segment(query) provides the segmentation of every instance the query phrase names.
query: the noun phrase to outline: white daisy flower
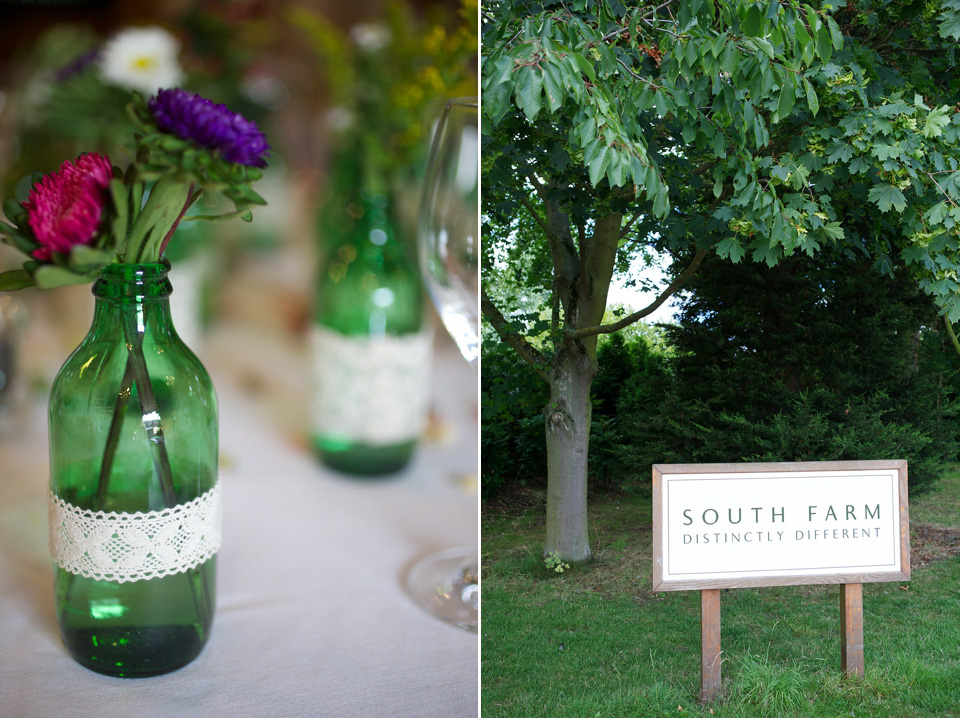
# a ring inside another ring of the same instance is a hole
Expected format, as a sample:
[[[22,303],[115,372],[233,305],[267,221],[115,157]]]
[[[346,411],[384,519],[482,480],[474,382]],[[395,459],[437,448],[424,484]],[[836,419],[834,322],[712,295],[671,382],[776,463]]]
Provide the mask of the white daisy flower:
[[[382,49],[390,43],[391,39],[390,30],[385,26],[380,24],[366,23],[361,23],[352,27],[350,31],[350,35],[358,47],[367,52],[373,53]]]
[[[177,56],[181,44],[174,36],[160,27],[149,26],[122,30],[107,40],[102,50],[100,61],[100,72],[104,82],[151,95],[155,94],[158,89],[177,87],[184,77]]]
[[[355,122],[355,118],[352,112],[346,108],[338,106],[330,109],[324,115],[323,119],[326,129],[333,132],[339,132],[344,131],[352,127]]]

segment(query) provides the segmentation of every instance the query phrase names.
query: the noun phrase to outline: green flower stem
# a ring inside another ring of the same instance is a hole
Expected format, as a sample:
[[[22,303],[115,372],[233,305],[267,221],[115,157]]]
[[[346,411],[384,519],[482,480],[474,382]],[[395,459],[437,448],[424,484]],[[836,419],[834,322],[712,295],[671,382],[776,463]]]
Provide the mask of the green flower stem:
[[[125,261],[129,263],[138,263],[156,261],[160,258],[161,246],[165,246],[164,240],[174,227],[191,203],[193,184],[184,181],[173,173],[168,173],[157,180],[150,191],[146,204],[135,219],[127,242]]]
[[[136,384],[143,417],[143,424],[148,433],[148,438],[153,456],[154,464],[164,501],[168,508],[176,505],[177,498],[172,479],[172,472],[167,452],[155,396],[152,387],[142,346],[143,336],[137,329],[134,312],[123,312],[123,328],[129,350],[128,365],[132,367],[133,378]],[[141,304],[137,309],[145,312],[147,307]]]
[[[186,212],[189,208],[202,194],[202,192],[193,192],[194,184],[191,183],[187,193],[187,198],[182,207],[179,214],[163,239],[158,252],[158,258],[162,256],[179,223],[183,218]]]
[[[95,507],[97,511],[102,511],[106,501],[110,475],[121,433],[124,415],[131,395],[134,376],[133,364],[128,357],[124,374],[114,410],[101,464]]]

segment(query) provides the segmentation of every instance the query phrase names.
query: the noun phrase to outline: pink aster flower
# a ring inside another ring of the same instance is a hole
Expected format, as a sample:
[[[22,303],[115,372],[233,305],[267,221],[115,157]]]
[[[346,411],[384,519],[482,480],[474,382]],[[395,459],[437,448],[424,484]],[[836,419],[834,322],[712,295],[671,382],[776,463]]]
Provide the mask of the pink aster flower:
[[[35,259],[49,260],[53,251],[67,253],[75,245],[88,244],[95,236],[108,197],[107,188],[112,175],[112,165],[107,157],[92,153],[80,155],[75,162],[65,161],[57,172],[51,173],[35,184],[23,206],[27,210],[28,224],[41,247],[32,253]]]

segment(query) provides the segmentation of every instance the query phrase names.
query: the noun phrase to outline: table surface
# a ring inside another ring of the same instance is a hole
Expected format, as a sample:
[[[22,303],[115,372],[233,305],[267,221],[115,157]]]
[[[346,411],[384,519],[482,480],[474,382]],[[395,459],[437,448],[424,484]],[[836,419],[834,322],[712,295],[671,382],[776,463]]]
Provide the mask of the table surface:
[[[199,353],[215,381],[220,405],[221,481],[224,493],[223,546],[219,555],[217,609],[211,639],[198,659],[177,672],[147,679],[118,679],[95,674],[74,663],[62,646],[56,625],[47,521],[47,436],[45,399],[39,395],[25,401],[0,435],[0,718],[30,718],[34,716],[234,716],[470,716],[478,713],[478,636],[443,623],[416,606],[402,587],[405,570],[430,552],[458,545],[477,546],[477,432],[476,375],[444,340],[437,341],[433,373],[433,414],[429,431],[409,468],[391,478],[372,481],[346,477],[324,468],[309,451],[304,429],[310,408],[304,405],[308,360],[303,346],[272,342],[239,327],[221,327],[205,337]]]

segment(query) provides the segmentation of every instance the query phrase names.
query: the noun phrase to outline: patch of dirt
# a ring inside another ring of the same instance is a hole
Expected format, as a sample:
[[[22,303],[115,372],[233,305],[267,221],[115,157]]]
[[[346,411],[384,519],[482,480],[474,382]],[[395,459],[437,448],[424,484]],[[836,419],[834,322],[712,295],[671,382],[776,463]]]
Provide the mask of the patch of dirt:
[[[914,524],[910,526],[911,540],[911,569],[960,555],[960,529],[954,528],[944,528],[929,524]]]
[[[497,489],[491,498],[483,499],[481,509],[483,514],[490,516],[520,516],[532,510],[543,511],[546,506],[546,485],[541,479],[527,485],[511,483]],[[619,497],[631,497],[630,493],[615,487],[606,486],[599,488],[595,486],[595,482],[591,481],[588,485],[588,505],[592,506],[594,501]]]
[[[483,501],[481,510],[484,515],[493,516],[519,516],[531,510],[545,511],[546,505],[546,492],[544,488],[533,486],[525,486],[518,484],[510,484],[497,490],[494,496]]]

